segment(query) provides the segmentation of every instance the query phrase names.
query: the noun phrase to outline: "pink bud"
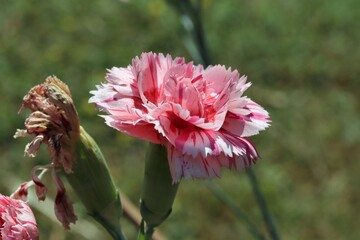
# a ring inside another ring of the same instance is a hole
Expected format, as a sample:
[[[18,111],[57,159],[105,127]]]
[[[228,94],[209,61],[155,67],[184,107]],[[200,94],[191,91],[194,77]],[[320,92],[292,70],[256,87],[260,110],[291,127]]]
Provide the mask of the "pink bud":
[[[28,204],[22,200],[18,200],[7,197],[0,194],[0,239],[5,240],[35,240],[39,239],[39,234],[37,225],[33,214]]]

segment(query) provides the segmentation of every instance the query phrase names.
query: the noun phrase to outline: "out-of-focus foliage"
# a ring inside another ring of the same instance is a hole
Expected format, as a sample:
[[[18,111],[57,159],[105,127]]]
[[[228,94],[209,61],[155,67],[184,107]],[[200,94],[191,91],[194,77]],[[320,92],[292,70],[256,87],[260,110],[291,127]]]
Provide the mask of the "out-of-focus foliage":
[[[247,94],[269,110],[273,121],[271,128],[254,138],[262,158],[254,167],[283,239],[356,239],[360,237],[359,229],[360,195],[358,170],[360,166],[360,98],[359,94],[360,72],[360,25],[359,16],[360,0],[328,1],[263,0],[241,1],[235,0],[213,1],[203,1],[203,14],[208,43],[214,62],[237,68],[254,84]],[[0,106],[0,162],[0,193],[8,194],[17,187],[10,182],[29,180],[31,165],[49,162],[45,151],[35,159],[23,159],[23,149],[27,140],[12,140],[15,130],[23,126],[24,114],[16,115],[23,97],[30,87],[42,82],[48,75],[55,74],[70,86],[83,125],[98,142],[108,160],[117,183],[130,197],[134,202],[138,202],[143,171],[143,159],[145,143],[123,135],[105,126],[92,105],[88,105],[89,91],[102,81],[107,67],[128,65],[133,57],[144,51],[163,52],[190,58],[182,44],[182,28],[178,21],[178,15],[161,0],[132,0],[125,3],[117,0],[69,1],[0,0],[0,92],[2,99]],[[182,181],[172,216],[159,228],[171,239],[251,239],[244,226],[205,188],[201,181]],[[246,209],[260,226],[264,227],[245,174],[224,171],[223,177],[218,182],[235,200],[241,208]],[[36,212],[43,239],[83,239],[72,231],[64,232],[58,223],[51,221],[40,212]],[[136,231],[123,219],[130,240],[134,238]],[[76,203],[81,222],[85,216],[80,205]],[[99,225],[101,239],[109,238]]]

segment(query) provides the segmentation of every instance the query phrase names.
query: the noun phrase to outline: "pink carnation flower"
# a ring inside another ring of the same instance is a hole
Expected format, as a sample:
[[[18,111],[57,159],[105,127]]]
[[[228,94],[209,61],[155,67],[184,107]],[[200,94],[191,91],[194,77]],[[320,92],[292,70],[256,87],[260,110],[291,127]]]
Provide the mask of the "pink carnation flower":
[[[94,95],[89,101],[95,104],[109,115],[104,116],[107,125],[127,134],[158,144],[164,145],[167,149],[169,165],[172,176],[174,182],[178,182],[182,177],[187,178],[191,177],[204,178],[220,175],[221,166],[231,169],[241,170],[255,162],[258,156],[255,146],[246,138],[258,133],[268,127],[270,122],[268,113],[259,105],[243,95],[244,91],[252,84],[246,82],[246,76],[240,76],[237,70],[227,69],[223,66],[217,65],[203,69],[203,66],[185,62],[184,58],[173,58],[169,55],[144,53],[139,57],[134,58],[131,65],[126,68],[120,68],[114,67],[108,71],[106,78],[107,82],[97,87],[98,89],[90,92]]]
[[[22,200],[18,200],[7,197],[0,194],[0,239],[5,240],[35,240],[39,239],[39,234],[37,225],[33,214],[28,204]]]

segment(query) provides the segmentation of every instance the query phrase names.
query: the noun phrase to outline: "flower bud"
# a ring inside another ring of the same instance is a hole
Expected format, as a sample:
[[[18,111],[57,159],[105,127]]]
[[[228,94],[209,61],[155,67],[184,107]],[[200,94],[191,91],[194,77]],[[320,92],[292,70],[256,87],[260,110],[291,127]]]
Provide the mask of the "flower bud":
[[[31,210],[29,205],[25,202],[21,200],[14,199],[4,196],[0,194],[0,239],[23,240],[39,240],[39,235],[38,228],[33,214]]]
[[[73,174],[64,174],[79,198],[86,208],[89,214],[101,223],[102,223],[107,230],[116,229],[120,231],[118,225],[121,214],[121,204],[118,192],[111,176],[104,157],[96,143],[90,135],[80,126],[80,137],[76,144],[76,160],[73,164]]]

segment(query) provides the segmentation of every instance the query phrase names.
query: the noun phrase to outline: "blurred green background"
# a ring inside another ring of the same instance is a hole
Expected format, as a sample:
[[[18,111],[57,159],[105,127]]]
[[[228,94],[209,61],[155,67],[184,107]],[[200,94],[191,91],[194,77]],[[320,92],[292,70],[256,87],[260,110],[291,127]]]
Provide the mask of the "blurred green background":
[[[360,239],[360,211],[360,158],[360,66],[360,0],[301,1],[289,0],[228,0],[222,1],[208,0],[203,2],[203,16],[207,40],[214,62],[238,69],[242,74],[246,74],[253,85],[247,92],[248,96],[265,107],[270,113],[273,122],[270,129],[253,138],[262,157],[254,167],[274,218],[283,239]],[[17,114],[23,97],[32,86],[43,82],[48,75],[54,74],[69,85],[83,125],[98,142],[108,160],[118,186],[137,204],[140,194],[145,143],[117,132],[106,126],[92,105],[88,104],[89,91],[104,80],[106,69],[115,66],[127,66],[133,57],[145,51],[169,53],[173,56],[185,56],[188,61],[192,60],[182,44],[183,29],[179,22],[177,13],[162,0],[131,0],[126,3],[118,0],[69,1],[0,0],[0,94],[2,98],[0,106],[0,193],[8,195],[16,188],[16,184],[30,179],[30,170],[33,165],[49,162],[45,149],[34,159],[23,158],[23,150],[29,139],[13,139],[14,130],[22,128],[26,113]],[[214,197],[200,180],[182,181],[172,215],[159,229],[170,239],[252,239],[244,226],[232,213]],[[79,224],[70,231],[63,231],[61,225],[47,217],[53,215],[53,207],[45,204],[35,211],[41,231],[41,239],[108,239],[107,234],[86,215],[74,195],[73,200],[79,216]],[[224,170],[222,179],[215,180],[253,219],[260,228],[265,229],[246,175]],[[123,218],[124,228],[130,239],[135,239],[136,229]]]

